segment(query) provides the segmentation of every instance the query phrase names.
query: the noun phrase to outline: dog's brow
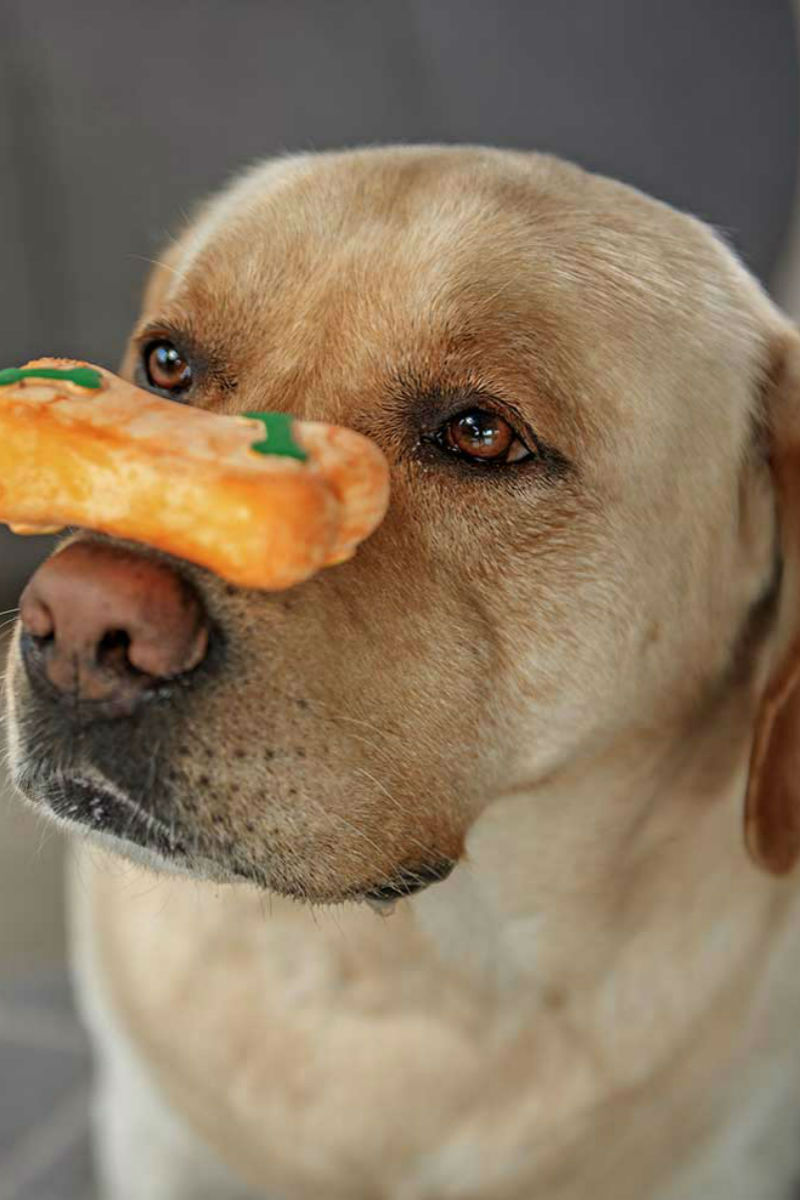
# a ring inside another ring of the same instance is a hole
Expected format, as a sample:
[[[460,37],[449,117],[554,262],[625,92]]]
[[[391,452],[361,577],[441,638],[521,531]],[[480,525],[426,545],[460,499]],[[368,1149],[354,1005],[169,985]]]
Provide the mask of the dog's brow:
[[[150,319],[140,328],[135,331],[133,340],[140,344],[159,338],[171,340],[187,351],[200,351],[200,345],[190,323],[183,324],[169,318],[162,319]]]

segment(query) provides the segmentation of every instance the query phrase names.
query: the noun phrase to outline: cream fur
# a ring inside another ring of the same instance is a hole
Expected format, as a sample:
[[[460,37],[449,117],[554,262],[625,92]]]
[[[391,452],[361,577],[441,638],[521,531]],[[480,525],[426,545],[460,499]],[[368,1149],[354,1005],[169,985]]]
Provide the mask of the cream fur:
[[[386,523],[352,561],[284,598],[236,597],[198,575],[205,599],[233,643],[236,667],[194,701],[188,724],[153,750],[177,768],[176,814],[198,831],[197,880],[156,874],[90,845],[77,852],[76,921],[85,1004],[113,1086],[103,1104],[117,1115],[107,1200],[177,1200],[198,1195],[186,1157],[231,1183],[276,1200],[786,1200],[800,1170],[796,1134],[800,1085],[798,884],[760,872],[744,852],[741,816],[754,723],[775,640],[768,625],[736,651],[749,614],[770,583],[778,525],[768,463],[752,448],[773,347],[795,337],[787,322],[711,230],[630,189],[546,157],[469,148],[405,148],[287,159],[254,169],[204,209],[153,277],[125,368],[132,373],[144,327],[182,324],[232,366],[236,388],[211,388],[197,401],[226,411],[273,406],[354,425],[380,440],[393,465],[393,505]],[[439,381],[509,397],[540,437],[577,467],[557,483],[464,480],[409,450],[406,404],[390,387],[395,379]],[[343,899],[415,857],[458,857],[452,876],[399,905],[388,919]],[[133,1075],[179,1114],[171,1150],[131,1118]],[[237,853],[258,866],[266,890],[199,879],[211,859],[223,880]],[[37,750],[25,741],[26,680],[12,665],[16,770]],[[160,1147],[160,1185],[133,1183],[147,1145]]]

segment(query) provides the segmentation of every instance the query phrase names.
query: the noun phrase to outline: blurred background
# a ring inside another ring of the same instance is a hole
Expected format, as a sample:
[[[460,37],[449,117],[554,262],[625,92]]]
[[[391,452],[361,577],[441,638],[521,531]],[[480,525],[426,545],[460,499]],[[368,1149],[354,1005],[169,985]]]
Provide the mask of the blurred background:
[[[800,116],[796,24],[790,0],[312,0],[96,0],[0,0],[0,367],[46,353],[85,358],[113,367],[118,363],[148,267],[202,197],[245,165],[267,155],[391,141],[475,142],[551,151],[640,187],[715,224],[790,312],[800,314],[800,240],[795,219]],[[85,1200],[92,1193],[85,1133],[88,1056],[71,1008],[65,968],[60,837],[9,796],[0,771],[0,1200]],[[24,580],[49,544],[43,539],[22,540],[0,530],[0,629],[11,616]]]

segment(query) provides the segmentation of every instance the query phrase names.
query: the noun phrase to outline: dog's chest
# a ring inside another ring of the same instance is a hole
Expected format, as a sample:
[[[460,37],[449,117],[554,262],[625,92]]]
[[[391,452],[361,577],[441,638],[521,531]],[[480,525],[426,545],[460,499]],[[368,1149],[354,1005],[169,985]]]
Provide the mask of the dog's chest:
[[[565,1058],[531,1044],[524,1007],[504,1006],[432,960],[430,949],[401,909],[386,922],[367,910],[315,916],[297,905],[221,890],[212,902],[207,889],[170,881],[138,887],[130,872],[112,874],[85,864],[81,887],[88,890],[97,981],[118,1021],[155,1073],[169,1098],[228,1160],[241,1165],[250,1183],[269,1194],[346,1200],[494,1195],[498,1175],[517,1170],[518,1155],[529,1159],[532,1131],[551,1126],[556,1090],[559,1108],[582,1106],[593,1088],[591,1071],[564,1072]]]
[[[593,1180],[612,1169],[621,1146],[628,1145],[627,1180],[615,1175],[615,1200],[640,1200],[646,1180],[669,1175],[682,1151],[690,1155],[697,1130],[684,1107],[679,1128],[668,1125],[636,1096],[610,1086],[609,1070],[584,1032],[525,995],[481,991],[467,975],[444,966],[402,908],[386,923],[364,909],[315,916],[299,906],[222,888],[215,896],[207,887],[105,868],[84,860],[80,886],[94,949],[94,988],[156,1076],[167,1098],[252,1187],[265,1194],[303,1200],[540,1200],[573,1200],[597,1193]],[[672,1076],[660,1076],[657,1110],[678,1111]],[[725,1087],[700,1103],[705,1123],[730,1100]]]

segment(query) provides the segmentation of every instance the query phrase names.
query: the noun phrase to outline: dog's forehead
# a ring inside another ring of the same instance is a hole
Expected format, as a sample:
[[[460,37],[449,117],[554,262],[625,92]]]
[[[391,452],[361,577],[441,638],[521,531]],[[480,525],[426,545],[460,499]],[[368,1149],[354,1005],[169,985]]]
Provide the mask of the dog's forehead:
[[[188,320],[197,336],[234,361],[239,375],[256,374],[301,412],[311,384],[318,416],[322,385],[338,397],[352,387],[371,388],[381,377],[446,373],[456,366],[508,392],[534,368],[566,405],[587,407],[584,397],[591,394],[594,418],[616,417],[615,407],[645,392],[644,382],[660,372],[686,379],[712,359],[735,369],[753,357],[753,307],[744,272],[737,273],[733,258],[700,223],[626,187],[547,157],[479,149],[411,148],[286,159],[251,172],[208,208],[176,248],[159,305],[177,323]]]

